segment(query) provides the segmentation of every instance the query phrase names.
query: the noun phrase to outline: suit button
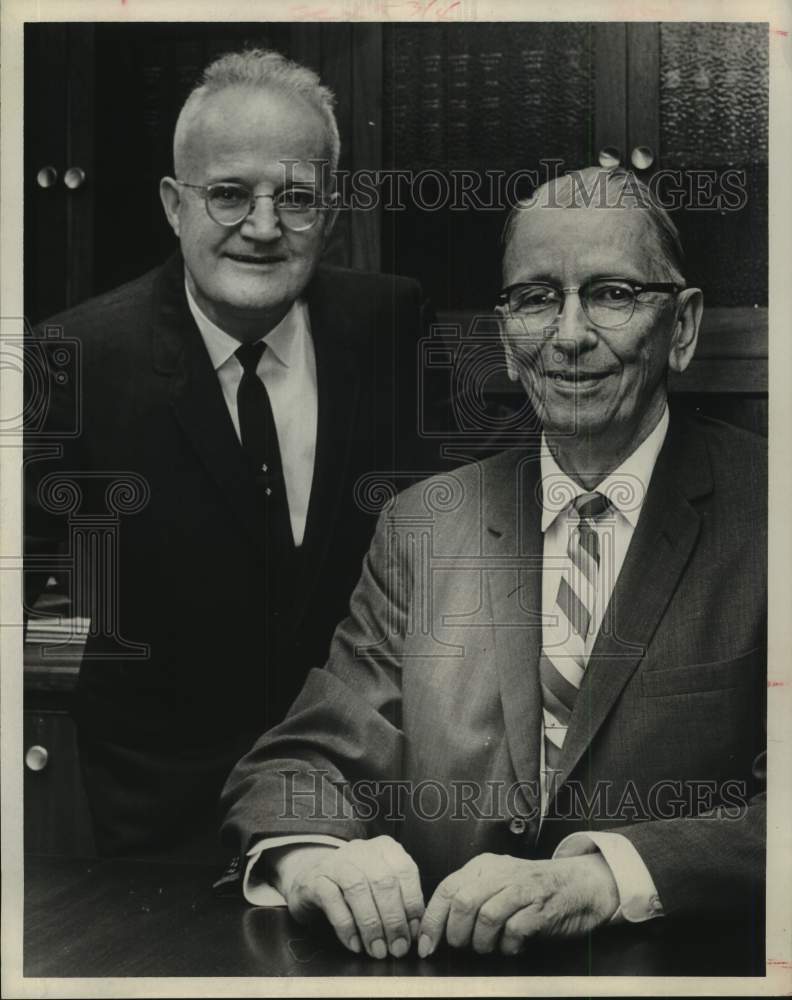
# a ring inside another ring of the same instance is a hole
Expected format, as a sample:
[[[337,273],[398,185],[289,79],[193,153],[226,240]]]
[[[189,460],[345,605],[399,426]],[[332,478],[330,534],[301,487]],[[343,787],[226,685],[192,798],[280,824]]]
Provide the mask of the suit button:
[[[525,820],[520,817],[513,817],[509,824],[509,832],[517,836],[524,834],[527,826]]]

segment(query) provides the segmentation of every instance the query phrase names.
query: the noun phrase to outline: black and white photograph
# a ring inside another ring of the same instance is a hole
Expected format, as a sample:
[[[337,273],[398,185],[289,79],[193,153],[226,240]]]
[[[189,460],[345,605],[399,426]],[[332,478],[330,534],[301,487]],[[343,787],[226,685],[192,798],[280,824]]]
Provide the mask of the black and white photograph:
[[[721,2],[547,5],[476,0],[331,0],[327,2],[12,1],[2,17],[2,305],[0,312],[3,996],[778,995],[792,992],[792,772],[790,344],[792,13],[788,5]]]

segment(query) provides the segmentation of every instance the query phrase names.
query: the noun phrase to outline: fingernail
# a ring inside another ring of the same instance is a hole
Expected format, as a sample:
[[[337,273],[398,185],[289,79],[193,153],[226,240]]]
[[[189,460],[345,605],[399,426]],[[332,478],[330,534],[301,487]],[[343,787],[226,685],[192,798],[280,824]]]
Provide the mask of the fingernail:
[[[384,959],[387,954],[387,949],[384,940],[380,939],[376,939],[371,946],[371,951],[374,957],[378,959]]]
[[[420,924],[419,918],[414,918],[409,921],[409,926],[411,939],[415,940],[417,935]]]
[[[403,957],[407,953],[409,946],[407,940],[402,937],[399,937],[392,942],[390,947],[391,953],[394,957],[399,958]]]
[[[353,935],[349,941],[349,947],[356,953],[360,953],[362,948],[360,939],[357,935]]]
[[[433,950],[433,946],[430,938],[426,935],[422,934],[418,943],[418,954],[420,958],[424,958],[431,954]]]

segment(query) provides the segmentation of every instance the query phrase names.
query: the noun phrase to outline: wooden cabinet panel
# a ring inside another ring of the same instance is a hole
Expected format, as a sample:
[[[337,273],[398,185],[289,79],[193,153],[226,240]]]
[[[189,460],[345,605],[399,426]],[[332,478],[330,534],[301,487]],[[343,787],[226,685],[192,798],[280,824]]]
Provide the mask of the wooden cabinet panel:
[[[500,285],[500,239],[508,203],[531,193],[531,171],[544,180],[558,169],[578,168],[594,161],[598,63],[594,55],[603,33],[587,23],[502,23],[390,24],[383,26],[383,166],[399,175],[392,186],[396,192],[382,218],[383,269],[417,278],[438,310],[474,309],[491,304]],[[614,67],[613,59],[602,58],[603,65]]]
[[[68,114],[64,81],[67,77],[67,25],[55,24],[42,33],[35,24],[26,26],[24,77],[26,116],[24,158],[24,236],[25,313],[33,322],[65,306],[67,258],[66,232],[67,228],[67,202],[62,181],[66,156],[66,122]],[[47,177],[40,177],[45,186],[39,184],[40,171],[51,170]]]
[[[24,719],[24,753],[26,757],[24,787],[24,845],[26,851],[41,854],[92,856],[95,850],[88,806],[79,770],[74,724],[66,711],[27,709]],[[43,754],[35,751],[36,746],[46,751],[46,764],[39,770],[32,770],[27,761],[40,765]]]

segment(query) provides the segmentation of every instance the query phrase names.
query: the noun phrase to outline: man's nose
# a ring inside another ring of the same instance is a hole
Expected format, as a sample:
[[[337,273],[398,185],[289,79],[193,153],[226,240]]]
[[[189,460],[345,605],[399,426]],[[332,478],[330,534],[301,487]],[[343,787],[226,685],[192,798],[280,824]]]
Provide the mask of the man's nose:
[[[571,349],[578,351],[588,349],[596,345],[598,337],[597,329],[589,318],[584,309],[578,291],[566,291],[562,307],[555,321],[556,340]]]
[[[242,235],[260,241],[271,241],[279,238],[282,234],[281,226],[271,196],[257,196],[250,211],[243,221],[241,229]]]

